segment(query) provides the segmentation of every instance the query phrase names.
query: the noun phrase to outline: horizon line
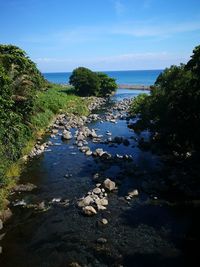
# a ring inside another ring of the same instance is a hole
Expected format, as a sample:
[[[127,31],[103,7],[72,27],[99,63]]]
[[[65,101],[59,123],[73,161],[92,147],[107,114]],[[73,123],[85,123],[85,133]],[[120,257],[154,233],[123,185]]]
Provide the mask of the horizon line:
[[[158,70],[159,71],[163,71],[164,69],[165,68],[159,69],[155,68],[157,69],[136,69],[120,70],[109,70],[93,71],[94,72],[121,72],[125,71],[123,72],[130,71],[154,71]],[[41,73],[47,73],[45,74],[50,73],[72,73],[73,71],[73,70],[71,71],[57,71],[45,72],[41,71]]]

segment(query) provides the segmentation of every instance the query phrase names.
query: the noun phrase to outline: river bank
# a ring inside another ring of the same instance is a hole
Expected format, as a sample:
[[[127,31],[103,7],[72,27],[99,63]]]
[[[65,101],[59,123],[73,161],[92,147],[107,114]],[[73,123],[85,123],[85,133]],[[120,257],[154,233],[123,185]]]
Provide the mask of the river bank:
[[[7,232],[1,242],[2,252],[0,260],[5,267],[21,266],[26,267],[30,265],[54,267],[59,266],[127,266],[177,266],[182,266],[195,256],[195,237],[196,227],[193,222],[197,222],[198,207],[178,205],[166,201],[156,188],[166,186],[162,180],[157,180],[163,175],[161,171],[163,164],[159,157],[149,151],[143,151],[138,147],[138,143],[141,138],[148,140],[148,132],[136,133],[127,127],[132,121],[126,112],[134,92],[129,90],[130,98],[124,99],[124,90],[118,90],[117,94],[108,102],[89,116],[71,120],[67,115],[60,115],[52,126],[50,134],[45,137],[44,142],[52,142],[52,145],[39,156],[35,156],[29,161],[20,178],[21,184],[31,183],[35,186],[31,192],[17,191],[11,196],[10,205],[14,215],[7,223],[1,234]],[[156,187],[152,186],[156,181],[160,184]]]
[[[38,93],[37,98],[34,104],[34,111],[30,120],[29,125],[30,129],[23,136],[21,143],[22,150],[21,155],[19,159],[14,161],[8,161],[5,157],[1,163],[1,170],[3,174],[0,180],[0,219],[4,220],[11,215],[10,211],[7,207],[8,203],[7,198],[9,194],[12,189],[16,184],[18,182],[18,178],[26,163],[30,153],[32,153],[35,148],[37,154],[43,153],[45,149],[49,145],[45,144],[40,144],[42,138],[46,133],[47,128],[54,121],[58,114],[62,112],[67,112],[68,114],[87,115],[91,112],[91,110],[97,107],[102,100],[94,97],[83,98],[76,96],[72,94],[69,87],[65,87],[57,85],[53,85],[48,91]]]

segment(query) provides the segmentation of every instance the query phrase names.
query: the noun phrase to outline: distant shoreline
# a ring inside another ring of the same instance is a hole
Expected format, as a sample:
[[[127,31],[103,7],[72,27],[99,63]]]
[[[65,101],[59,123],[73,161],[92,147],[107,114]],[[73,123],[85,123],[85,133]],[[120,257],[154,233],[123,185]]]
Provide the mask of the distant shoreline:
[[[118,84],[117,87],[118,85],[118,89],[124,89],[139,90],[151,90],[151,89],[149,85],[138,85],[124,84]]]

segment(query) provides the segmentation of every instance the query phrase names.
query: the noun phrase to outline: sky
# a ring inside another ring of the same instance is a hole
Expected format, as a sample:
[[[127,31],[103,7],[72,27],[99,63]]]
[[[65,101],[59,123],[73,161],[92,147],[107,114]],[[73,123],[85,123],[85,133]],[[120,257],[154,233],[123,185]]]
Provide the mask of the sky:
[[[1,13],[0,18],[0,43],[7,44],[14,44],[25,50],[30,58],[34,61],[42,72],[65,72],[70,71],[79,66],[84,66],[96,71],[117,70],[131,70],[162,69],[168,67],[173,64],[186,63],[189,59],[195,46],[200,45],[200,0],[0,0],[0,9]]]

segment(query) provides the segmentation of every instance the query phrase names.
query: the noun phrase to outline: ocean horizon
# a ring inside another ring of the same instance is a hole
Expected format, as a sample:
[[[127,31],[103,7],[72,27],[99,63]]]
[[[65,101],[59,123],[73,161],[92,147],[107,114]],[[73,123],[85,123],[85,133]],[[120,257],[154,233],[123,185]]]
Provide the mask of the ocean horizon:
[[[106,74],[115,79],[116,79],[117,84],[135,85],[142,86],[142,85],[147,86],[153,85],[159,75],[163,70],[162,69],[159,69],[155,70],[132,70],[112,71],[100,71]],[[72,72],[47,72],[43,73],[44,77],[50,82],[54,83],[65,84],[69,83],[69,77],[71,76]]]

